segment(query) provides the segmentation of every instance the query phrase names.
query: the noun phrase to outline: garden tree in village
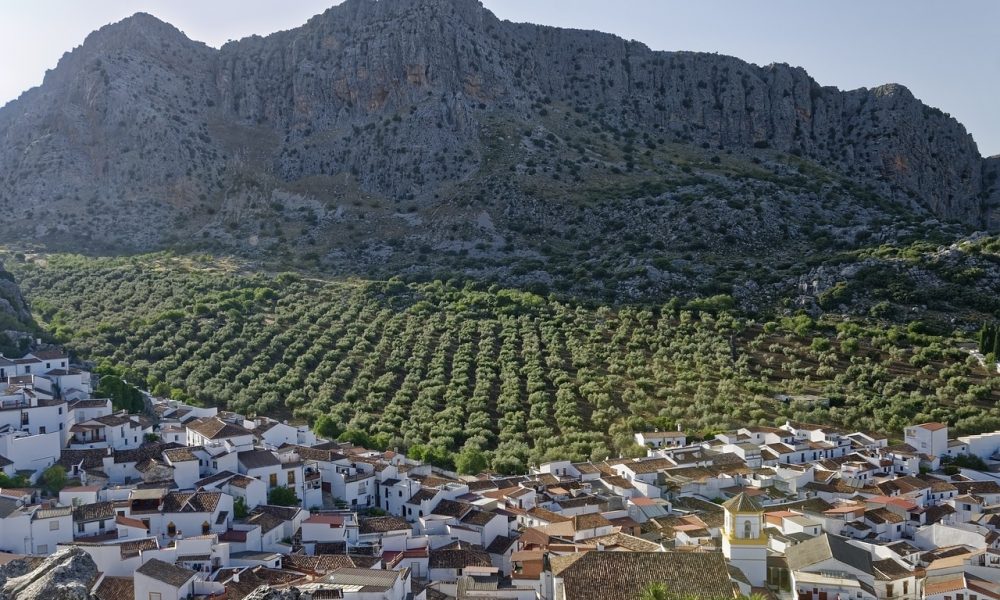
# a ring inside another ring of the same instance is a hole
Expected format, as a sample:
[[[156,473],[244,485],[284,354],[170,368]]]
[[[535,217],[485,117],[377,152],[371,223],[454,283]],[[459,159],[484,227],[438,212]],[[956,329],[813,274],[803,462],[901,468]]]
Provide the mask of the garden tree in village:
[[[292,489],[282,486],[276,486],[269,491],[268,496],[268,504],[279,506],[296,506],[300,504],[300,500]]]
[[[40,479],[41,485],[49,494],[56,494],[67,485],[68,479],[66,469],[60,465],[53,465],[43,471]]]

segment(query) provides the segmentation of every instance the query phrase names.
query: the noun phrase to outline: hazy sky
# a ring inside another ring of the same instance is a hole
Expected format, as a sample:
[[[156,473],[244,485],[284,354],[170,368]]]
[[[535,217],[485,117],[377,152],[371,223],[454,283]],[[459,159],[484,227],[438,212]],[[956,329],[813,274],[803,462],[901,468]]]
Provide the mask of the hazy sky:
[[[800,0],[484,0],[484,4],[501,18],[558,26],[603,30],[643,42],[657,50],[696,50],[730,54],[758,64],[784,62],[803,67],[822,84],[849,89],[895,81],[908,86],[921,100],[956,116],[974,136],[984,156],[1000,152],[1000,0],[838,0],[830,2]],[[338,1],[327,0],[0,0],[0,104],[9,101],[26,89],[40,83],[45,70],[54,67],[62,53],[80,44],[90,31],[139,11],[149,12],[177,26],[190,37],[214,46],[254,33],[264,34],[294,27]]]

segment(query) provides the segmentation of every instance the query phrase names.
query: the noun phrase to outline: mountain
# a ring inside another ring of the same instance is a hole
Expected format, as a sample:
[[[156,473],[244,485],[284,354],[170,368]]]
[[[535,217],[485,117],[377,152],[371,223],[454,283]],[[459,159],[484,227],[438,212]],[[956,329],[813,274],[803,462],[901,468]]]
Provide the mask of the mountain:
[[[0,110],[0,204],[7,216],[0,230],[11,242],[110,253],[159,249],[206,250],[338,273],[421,277],[459,275],[520,285],[640,297],[682,291],[727,291],[749,279],[754,290],[773,285],[793,286],[809,273],[788,271],[805,258],[927,238],[949,244],[976,230],[1000,230],[1000,157],[984,159],[961,123],[895,84],[848,91],[818,85],[803,69],[780,64],[761,67],[715,53],[659,52],[609,34],[503,22],[474,0],[349,0],[291,30],[210,48],[145,13],[94,31],[34,88]]]

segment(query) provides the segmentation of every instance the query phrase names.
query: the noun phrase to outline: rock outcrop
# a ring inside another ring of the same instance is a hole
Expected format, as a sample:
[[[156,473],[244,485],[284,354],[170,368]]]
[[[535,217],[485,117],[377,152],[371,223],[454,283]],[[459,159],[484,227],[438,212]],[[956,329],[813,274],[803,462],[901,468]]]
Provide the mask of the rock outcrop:
[[[33,323],[31,312],[23,295],[12,274],[4,268],[2,263],[0,263],[0,315],[6,315],[15,321],[21,324],[29,324]]]
[[[35,600],[41,598],[48,600],[90,600],[91,596],[89,591],[98,577],[97,565],[88,554],[79,548],[70,548],[58,552],[47,557],[39,563],[34,559],[19,559],[0,567],[0,600]]]

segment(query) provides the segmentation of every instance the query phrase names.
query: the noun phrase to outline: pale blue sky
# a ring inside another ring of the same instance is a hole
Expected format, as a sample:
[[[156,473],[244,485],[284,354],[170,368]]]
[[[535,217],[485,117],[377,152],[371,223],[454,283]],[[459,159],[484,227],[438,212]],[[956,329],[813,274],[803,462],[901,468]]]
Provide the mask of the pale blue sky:
[[[984,155],[1000,153],[1000,14],[1000,0],[758,0],[485,0],[484,4],[501,18],[556,26],[603,30],[643,42],[657,50],[695,50],[730,54],[758,64],[785,62],[806,68],[820,83],[848,89],[896,81],[909,87],[917,97],[959,118],[973,135]],[[89,31],[139,11],[149,12],[177,26],[190,37],[215,46],[254,33],[264,34],[294,27],[337,1],[331,0],[0,0],[0,104],[40,82],[45,70],[54,67],[62,53],[81,43]]]

